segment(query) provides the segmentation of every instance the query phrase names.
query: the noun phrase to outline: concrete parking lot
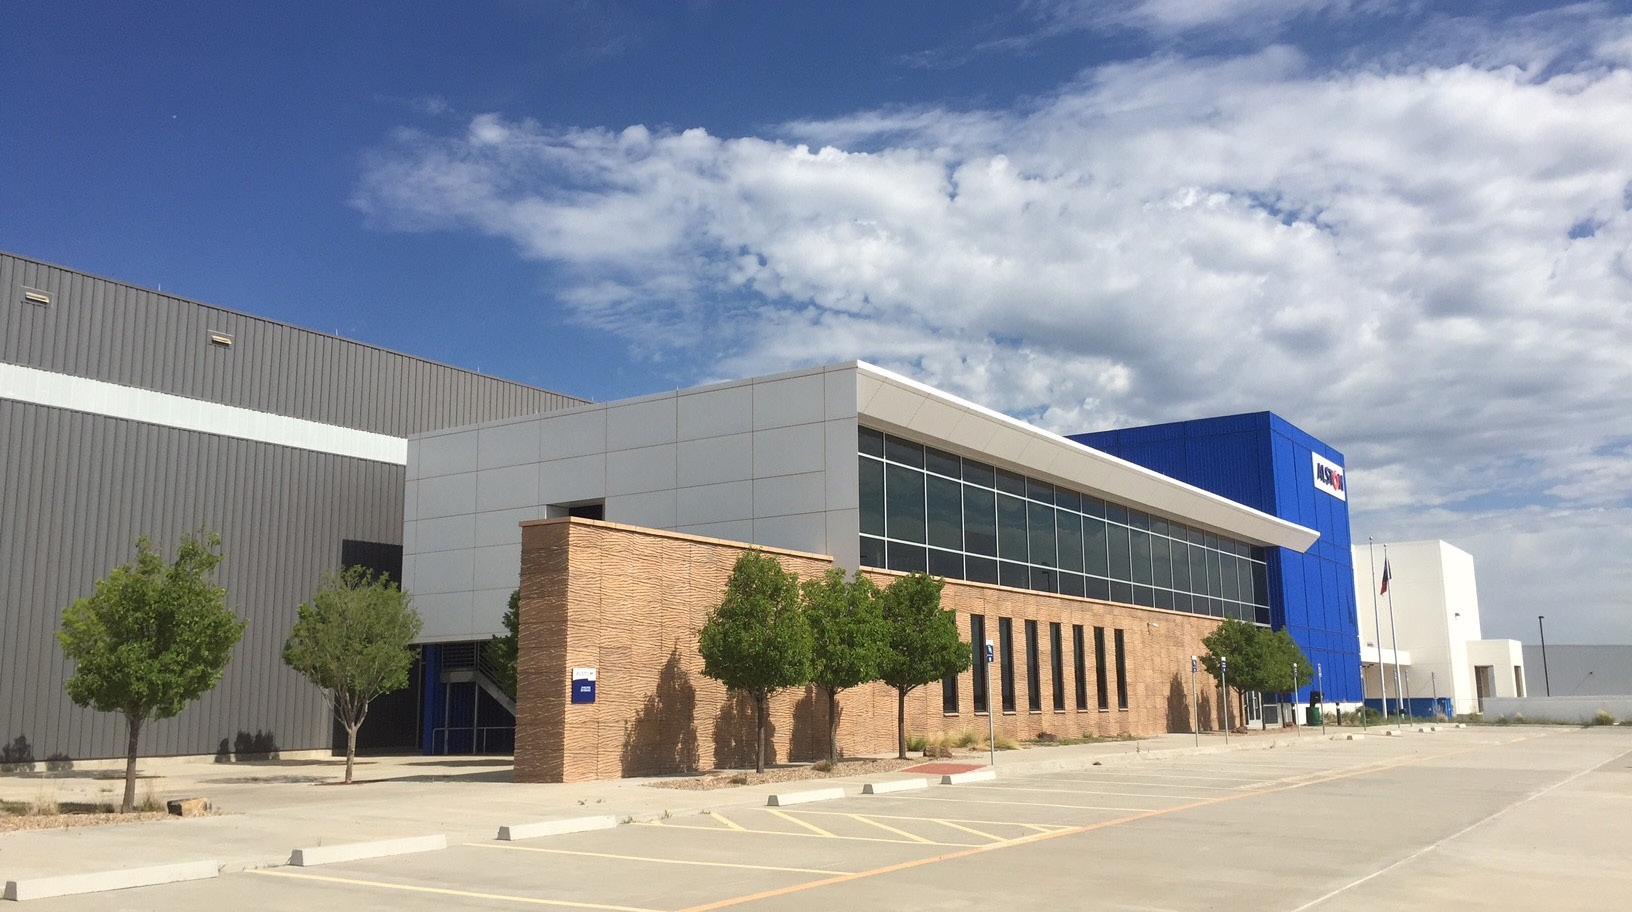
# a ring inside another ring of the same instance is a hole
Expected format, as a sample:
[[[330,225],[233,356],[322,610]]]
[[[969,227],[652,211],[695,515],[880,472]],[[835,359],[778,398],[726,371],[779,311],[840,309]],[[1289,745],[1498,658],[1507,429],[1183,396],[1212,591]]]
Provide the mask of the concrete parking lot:
[[[1483,727],[1347,741],[1310,736],[1294,744],[999,776],[997,780],[783,807],[748,807],[721,793],[719,806],[594,832],[504,843],[486,839],[462,839],[439,851],[308,868],[277,867],[226,874],[216,879],[27,903],[30,909],[482,909],[527,907],[673,912],[736,908],[758,910],[917,908],[940,910],[1006,908],[1305,910],[1445,909],[1625,909],[1632,883],[1632,730]]]

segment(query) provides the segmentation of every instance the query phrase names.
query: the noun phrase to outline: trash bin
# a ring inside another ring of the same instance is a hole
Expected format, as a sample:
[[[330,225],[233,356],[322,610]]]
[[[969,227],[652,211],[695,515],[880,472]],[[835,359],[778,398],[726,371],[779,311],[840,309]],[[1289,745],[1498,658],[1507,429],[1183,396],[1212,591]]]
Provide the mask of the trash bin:
[[[1322,710],[1320,705],[1318,704],[1311,704],[1307,709],[1307,724],[1311,726],[1315,726],[1323,724]]]

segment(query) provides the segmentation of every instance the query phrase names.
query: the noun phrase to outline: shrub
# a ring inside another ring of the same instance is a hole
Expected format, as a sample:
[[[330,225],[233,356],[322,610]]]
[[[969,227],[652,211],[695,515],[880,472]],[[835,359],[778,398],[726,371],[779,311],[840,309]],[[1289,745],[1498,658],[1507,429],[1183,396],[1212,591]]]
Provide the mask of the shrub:
[[[1061,739],[1058,735],[1045,731],[1039,731],[1032,740],[1039,743],[1050,744],[1058,743]]]
[[[831,759],[824,758],[815,762],[811,765],[811,769],[816,772],[826,773],[834,770],[835,764]]]
[[[906,742],[908,750],[922,752],[928,745],[928,740],[925,736],[916,734],[909,734],[906,738]]]
[[[1613,725],[1617,722],[1615,716],[1606,710],[1600,709],[1592,716],[1591,725],[1604,726]]]

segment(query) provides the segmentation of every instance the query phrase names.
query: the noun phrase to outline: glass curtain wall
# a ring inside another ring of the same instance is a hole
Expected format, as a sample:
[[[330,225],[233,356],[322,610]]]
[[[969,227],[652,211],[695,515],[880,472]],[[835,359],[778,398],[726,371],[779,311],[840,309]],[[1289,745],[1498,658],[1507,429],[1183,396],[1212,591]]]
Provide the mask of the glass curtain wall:
[[[1268,589],[1263,549],[1108,501],[868,428],[860,428],[858,446],[862,565],[1138,605],[1269,624]]]

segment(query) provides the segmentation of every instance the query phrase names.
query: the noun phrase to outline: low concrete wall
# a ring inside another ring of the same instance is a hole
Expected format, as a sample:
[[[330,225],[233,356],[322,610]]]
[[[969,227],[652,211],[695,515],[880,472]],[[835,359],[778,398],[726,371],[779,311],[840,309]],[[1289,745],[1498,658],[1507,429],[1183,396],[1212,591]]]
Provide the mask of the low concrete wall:
[[[1487,721],[1505,717],[1510,719],[1520,715],[1527,721],[1564,721],[1589,722],[1601,710],[1611,714],[1619,721],[1632,722],[1632,695],[1596,697],[1566,697],[1484,698],[1483,715]]]

